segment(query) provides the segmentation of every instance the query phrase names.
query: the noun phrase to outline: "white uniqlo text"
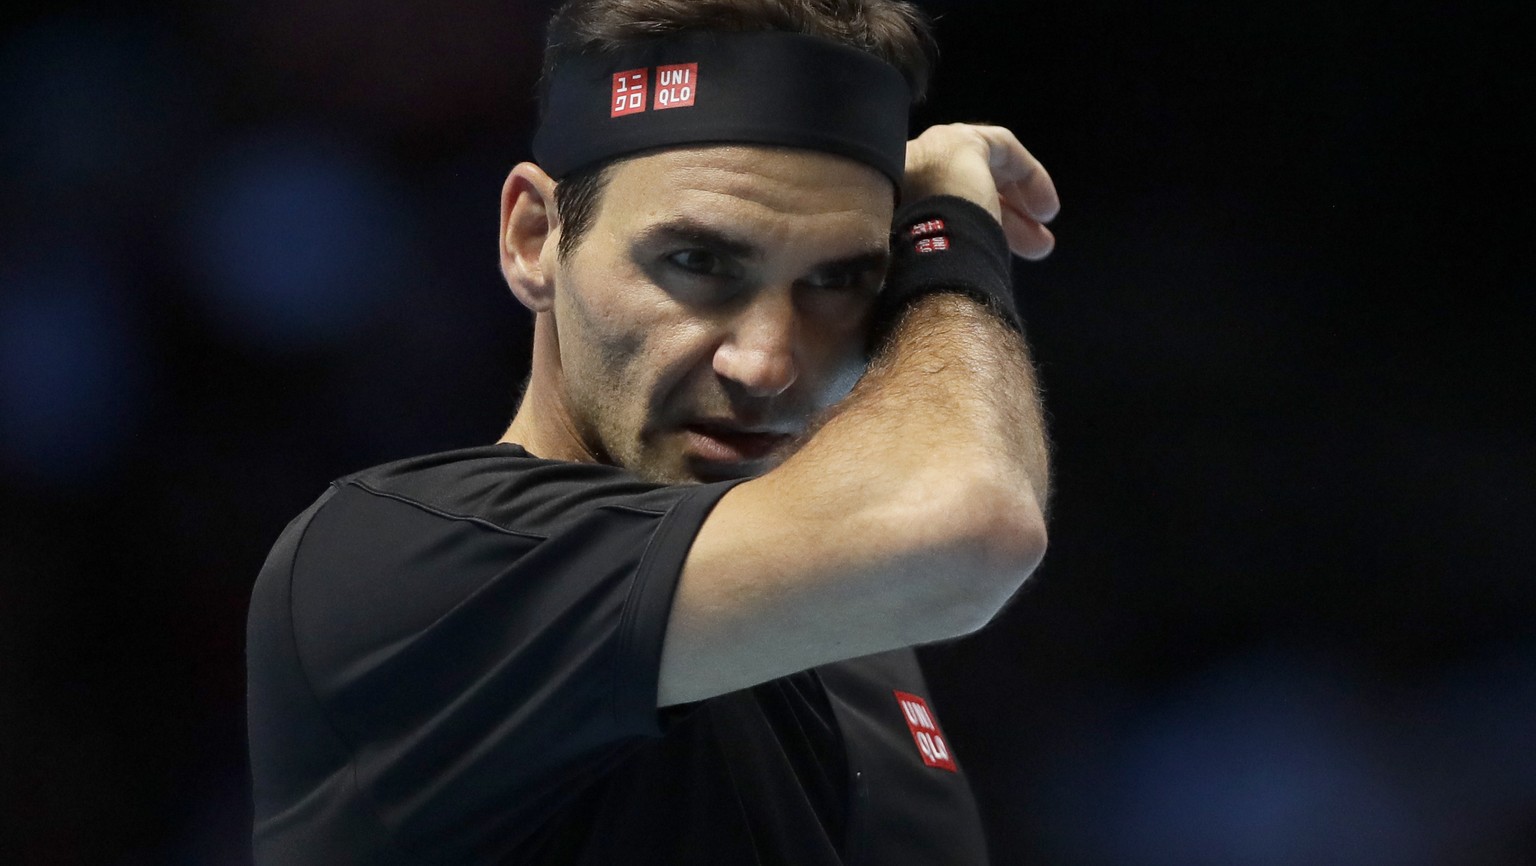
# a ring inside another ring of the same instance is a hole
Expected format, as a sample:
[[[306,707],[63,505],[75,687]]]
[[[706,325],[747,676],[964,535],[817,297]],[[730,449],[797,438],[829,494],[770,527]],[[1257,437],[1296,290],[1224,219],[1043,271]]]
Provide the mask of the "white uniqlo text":
[[[654,101],[654,108],[658,110],[690,106],[694,104],[698,82],[698,73],[697,63],[657,66],[657,84]]]
[[[958,770],[949,747],[924,699],[918,696],[895,690],[895,695],[903,715],[912,733],[920,755],[927,766],[940,768],[953,772]]]
[[[646,105],[648,69],[642,68],[613,74],[611,118],[645,111]]]
[[[925,254],[944,251],[949,249],[949,240],[945,235],[931,238],[924,238],[917,241],[916,246],[916,253]]]

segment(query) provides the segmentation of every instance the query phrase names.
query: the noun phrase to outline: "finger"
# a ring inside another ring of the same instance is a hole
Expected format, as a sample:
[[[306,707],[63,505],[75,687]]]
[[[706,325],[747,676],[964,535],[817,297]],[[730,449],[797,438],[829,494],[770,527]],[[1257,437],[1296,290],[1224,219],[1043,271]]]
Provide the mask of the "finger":
[[[1053,182],[1045,168],[1019,141],[1011,131],[1003,127],[978,125],[973,128],[987,142],[989,150],[988,161],[999,190],[1032,217],[1042,222],[1048,222],[1060,212],[1060,202]]]
[[[1039,260],[1050,254],[1055,244],[1054,234],[1040,222],[1025,213],[1006,198],[1001,198],[1000,202],[1002,206],[1002,226],[1011,251],[1016,255],[1029,260]]]
[[[1044,223],[1049,223],[1060,213],[1060,202],[1053,181],[1043,167],[1025,179],[1000,186],[999,191],[1032,217]]]

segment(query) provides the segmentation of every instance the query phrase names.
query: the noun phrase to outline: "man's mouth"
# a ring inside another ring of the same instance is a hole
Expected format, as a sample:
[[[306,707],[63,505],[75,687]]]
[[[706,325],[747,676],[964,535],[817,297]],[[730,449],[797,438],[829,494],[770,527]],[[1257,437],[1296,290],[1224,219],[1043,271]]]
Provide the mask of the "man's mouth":
[[[719,422],[697,422],[683,427],[687,452],[703,461],[713,463],[749,463],[763,460],[792,439],[792,434],[764,428],[757,429]]]

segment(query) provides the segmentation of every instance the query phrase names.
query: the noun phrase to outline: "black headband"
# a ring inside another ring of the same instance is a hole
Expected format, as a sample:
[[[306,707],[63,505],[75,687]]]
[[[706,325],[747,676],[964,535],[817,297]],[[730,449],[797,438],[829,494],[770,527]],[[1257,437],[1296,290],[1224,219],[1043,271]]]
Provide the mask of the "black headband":
[[[532,144],[536,161],[556,180],[583,167],[652,148],[701,143],[754,143],[806,148],[849,157],[876,168],[900,185],[904,168],[911,91],[898,69],[867,53],[817,37],[783,32],[695,32],[629,45],[604,54],[572,56],[557,65],[543,93],[541,126]]]

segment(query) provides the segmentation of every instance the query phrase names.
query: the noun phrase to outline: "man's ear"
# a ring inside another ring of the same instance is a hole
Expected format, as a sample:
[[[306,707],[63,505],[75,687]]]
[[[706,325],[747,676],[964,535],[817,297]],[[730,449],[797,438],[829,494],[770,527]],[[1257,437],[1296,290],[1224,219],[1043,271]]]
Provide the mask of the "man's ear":
[[[559,219],[554,200],[555,181],[534,163],[524,162],[514,167],[505,181],[501,198],[500,243],[500,262],[503,275],[515,296],[530,310],[536,313],[547,311],[553,304],[553,275],[543,267],[545,247],[553,254],[559,237]]]

